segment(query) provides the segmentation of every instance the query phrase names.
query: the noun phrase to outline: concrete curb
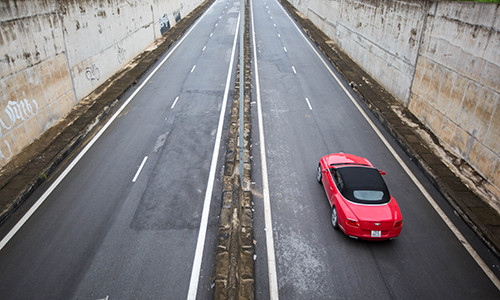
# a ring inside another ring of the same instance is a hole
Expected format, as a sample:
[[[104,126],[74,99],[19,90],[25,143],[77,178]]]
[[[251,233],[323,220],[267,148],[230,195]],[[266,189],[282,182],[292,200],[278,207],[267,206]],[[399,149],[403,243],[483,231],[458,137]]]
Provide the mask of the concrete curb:
[[[214,280],[215,284],[214,293],[214,299],[254,299],[254,255],[253,232],[253,205],[251,191],[245,190],[251,183],[250,138],[251,134],[250,99],[251,82],[250,59],[249,26],[248,1],[245,1],[245,16],[246,20],[245,37],[245,73],[243,79],[241,77],[239,64],[235,86],[234,99],[232,103],[230,126],[225,158],[222,203],[220,217]],[[239,79],[244,81],[244,158],[239,157]],[[244,159],[244,174],[239,174],[239,159]],[[244,187],[241,187],[240,175],[243,175]]]
[[[131,87],[136,84],[138,79],[169,49],[215,0],[206,0],[167,32],[160,40],[156,42],[157,46],[154,50],[146,51],[135,58],[129,65],[106,81],[84,99],[63,119],[57,123],[10,161],[0,171],[0,225],[4,223],[22,204],[48,177],[52,175],[68,156],[86,140],[96,134],[102,120],[106,119],[114,106],[119,103],[120,97]]]
[[[497,211],[467,187],[456,174],[451,171],[433,151],[430,144],[416,133],[416,129],[409,126],[401,117],[402,116],[418,126],[419,130],[425,131],[431,138],[437,147],[441,147],[438,138],[418,120],[415,116],[354,62],[328,37],[308,19],[296,10],[294,6],[285,0],[279,0],[282,4],[344,78],[377,118],[385,126],[406,152],[416,163],[462,218],[476,233],[498,258],[500,253],[500,216]]]

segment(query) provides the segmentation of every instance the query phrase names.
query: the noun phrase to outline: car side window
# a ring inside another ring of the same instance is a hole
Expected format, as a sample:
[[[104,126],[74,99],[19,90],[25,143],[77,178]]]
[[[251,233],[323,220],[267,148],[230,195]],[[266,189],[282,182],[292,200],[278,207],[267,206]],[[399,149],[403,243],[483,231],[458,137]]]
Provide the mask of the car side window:
[[[334,182],[337,187],[339,186],[338,175],[337,171],[335,169],[331,168],[330,171],[330,173]]]
[[[336,169],[335,171],[335,175],[337,182],[337,186],[339,190],[340,194],[341,192],[342,194],[344,185],[343,182],[342,177],[338,173]]]
[[[334,174],[334,169],[330,168],[329,171],[331,177],[335,184],[336,184],[336,180]]]

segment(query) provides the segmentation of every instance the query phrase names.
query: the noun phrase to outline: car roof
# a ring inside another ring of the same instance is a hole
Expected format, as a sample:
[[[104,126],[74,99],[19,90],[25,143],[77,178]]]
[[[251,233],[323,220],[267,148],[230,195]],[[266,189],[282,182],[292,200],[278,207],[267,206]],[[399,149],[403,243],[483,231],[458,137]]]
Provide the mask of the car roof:
[[[356,165],[356,166],[350,165],[336,168],[343,182],[342,195],[349,200],[359,203],[382,204],[390,201],[390,195],[384,180],[377,169],[370,167]],[[355,191],[380,191],[384,193],[381,199],[376,201],[364,201],[355,197]]]

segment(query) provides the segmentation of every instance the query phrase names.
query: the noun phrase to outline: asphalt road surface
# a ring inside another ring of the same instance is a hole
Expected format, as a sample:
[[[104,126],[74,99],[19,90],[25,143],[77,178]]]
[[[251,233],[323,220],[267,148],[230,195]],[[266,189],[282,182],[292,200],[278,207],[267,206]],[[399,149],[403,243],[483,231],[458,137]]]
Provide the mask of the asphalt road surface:
[[[225,150],[214,151],[221,144],[221,121],[227,120],[230,107],[222,103],[232,100],[236,65],[234,53],[239,15],[239,1],[228,0],[216,2],[178,45],[168,53],[169,57],[49,196],[39,208],[0,252],[0,299],[185,299],[189,293],[197,292],[199,299],[211,298],[216,239],[221,190],[221,158]],[[204,256],[195,258],[205,198],[209,200],[206,240],[202,240]],[[190,285],[194,261],[201,262],[198,284]],[[55,176],[26,203],[34,203],[57,177]],[[2,227],[2,233],[13,226],[25,211],[21,211]],[[215,175],[210,183],[209,178],[211,170]]]
[[[312,47],[301,34],[276,0],[251,0],[255,47],[258,78],[254,75],[253,108],[253,159],[254,198],[256,209],[254,224],[257,254],[256,267],[256,299],[267,299],[271,295],[286,299],[500,299],[499,291],[436,212],[335,79]],[[334,152],[345,152],[368,158],[376,167],[387,172],[385,179],[392,194],[397,200],[403,215],[403,232],[397,240],[384,242],[368,242],[351,239],[333,229],[330,222],[331,210],[322,186],[318,184],[315,178],[319,157]],[[372,117],[373,122],[427,190],[465,233],[482,252],[488,253],[453,213],[441,196]],[[264,147],[268,181],[271,224],[265,224],[265,181],[262,177],[262,153],[256,150]],[[258,126],[259,102],[261,107],[262,131],[254,130]],[[275,266],[266,251],[274,245]],[[269,230],[272,225],[274,244],[269,245]],[[276,277],[276,294],[273,294],[273,277]],[[498,259],[488,256],[493,261],[498,267]]]

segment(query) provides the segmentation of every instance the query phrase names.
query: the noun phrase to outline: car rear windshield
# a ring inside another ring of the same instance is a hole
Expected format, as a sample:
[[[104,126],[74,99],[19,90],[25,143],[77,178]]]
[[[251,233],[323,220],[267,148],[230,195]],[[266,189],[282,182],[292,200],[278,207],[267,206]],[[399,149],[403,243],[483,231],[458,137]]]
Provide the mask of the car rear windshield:
[[[340,178],[339,179],[339,189],[343,196],[349,200],[354,202],[366,204],[379,204],[388,203],[390,200],[390,195],[384,180],[377,169],[364,167],[343,167],[336,169]]]

